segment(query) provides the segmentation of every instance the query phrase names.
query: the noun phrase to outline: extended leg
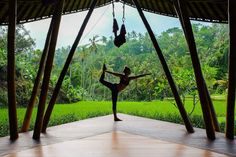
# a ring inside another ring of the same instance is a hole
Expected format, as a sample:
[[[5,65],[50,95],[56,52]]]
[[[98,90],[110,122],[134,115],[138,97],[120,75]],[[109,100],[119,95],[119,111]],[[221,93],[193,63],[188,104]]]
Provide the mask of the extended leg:
[[[112,89],[113,85],[113,84],[104,80],[105,76],[105,70],[103,70],[102,74],[99,80],[100,82],[101,83],[110,89]]]
[[[117,117],[117,109],[116,108],[117,104],[118,92],[114,91],[112,91],[112,108],[114,117],[114,121],[123,121]]]

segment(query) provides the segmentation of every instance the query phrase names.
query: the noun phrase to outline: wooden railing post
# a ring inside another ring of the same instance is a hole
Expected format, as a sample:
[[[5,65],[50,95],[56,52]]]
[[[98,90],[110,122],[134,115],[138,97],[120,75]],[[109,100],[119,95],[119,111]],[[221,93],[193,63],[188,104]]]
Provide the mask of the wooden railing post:
[[[236,1],[234,0],[228,0],[228,12],[229,32],[230,43],[229,48],[229,53],[228,76],[228,86],[227,105],[226,124],[226,138],[230,139],[234,139],[234,133],[235,109],[235,100],[236,76],[236,16],[235,12],[236,6]]]
[[[89,10],[80,29],[76,38],[70,51],[64,66],[61,72],[54,90],[47,109],[44,117],[43,124],[42,132],[46,132],[47,125],[48,125],[53,108],[57,98],[59,92],[64,78],[66,74],[73,57],[74,54],[81,38],[85,28],[89,20],[94,9],[96,5],[98,0],[93,0]]]
[[[160,48],[158,44],[154,34],[146,18],[143,13],[141,8],[137,0],[133,0],[133,2],[135,5],[144,24],[148,32],[155,49],[159,58],[163,68],[168,81],[175,99],[177,105],[183,120],[186,128],[189,133],[193,133],[194,131],[194,130],[190,122],[185,109],[182,102],[180,97],[178,93],[178,91],[171,74],[170,72],[167,64]]]
[[[30,124],[31,117],[33,109],[35,102],[39,87],[42,76],[44,71],[46,59],[47,59],[49,46],[51,41],[51,37],[53,22],[53,20],[51,20],[50,26],[48,31],[44,48],[41,58],[40,62],[39,67],[36,78],[35,79],[34,86],[32,92],[31,97],[27,106],[27,109],[25,115],[23,124],[21,130],[21,132],[25,132],[28,131]]]
[[[187,14],[186,7],[183,0],[174,0],[174,6],[176,10],[176,12],[179,17],[182,26],[184,31],[185,36],[189,49],[192,62],[196,81],[200,100],[206,129],[207,136],[208,138],[213,140],[215,139],[215,135],[214,128],[212,120],[212,116],[209,105],[211,104],[209,102],[210,96],[206,95],[210,93],[208,93],[204,78],[201,69],[201,67],[197,52],[195,41],[191,25],[189,18]]]
[[[51,42],[49,46],[49,50],[48,55],[46,62],[44,75],[43,82],[42,84],[40,97],[38,107],[37,115],[36,119],[35,124],[33,135],[33,139],[38,140],[40,139],[40,135],[42,127],[44,112],[47,95],[48,91],[50,78],[53,62],[55,51],[58,35],[61,18],[63,9],[64,1],[65,0],[58,0],[57,4],[56,5],[53,17],[53,27],[51,37]]]
[[[17,8],[17,0],[9,0],[9,21],[8,30],[7,55],[7,76],[8,96],[8,113],[9,119],[10,135],[10,139],[12,140],[16,140],[18,137],[18,125],[17,120],[16,101],[16,96],[15,77],[15,36],[16,28]]]

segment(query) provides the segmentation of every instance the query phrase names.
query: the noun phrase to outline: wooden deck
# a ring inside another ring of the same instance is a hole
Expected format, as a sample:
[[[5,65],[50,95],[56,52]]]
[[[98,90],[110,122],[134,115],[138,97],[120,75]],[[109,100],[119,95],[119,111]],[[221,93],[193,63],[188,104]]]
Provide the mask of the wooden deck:
[[[213,157],[236,156],[236,145],[235,141],[229,141],[224,138],[224,134],[217,133],[217,138],[215,141],[211,141],[206,138],[205,130],[195,128],[196,133],[192,134],[186,133],[185,127],[181,125],[139,117],[119,114],[120,118],[124,120],[120,122],[113,122],[113,118],[112,115],[94,118],[48,128],[47,134],[42,134],[40,142],[37,142],[32,139],[32,132],[21,134],[18,140],[12,143],[9,141],[9,137],[0,138],[0,156],[9,157],[60,157],[74,157],[76,156],[87,157],[155,157],[153,156],[168,157]]]

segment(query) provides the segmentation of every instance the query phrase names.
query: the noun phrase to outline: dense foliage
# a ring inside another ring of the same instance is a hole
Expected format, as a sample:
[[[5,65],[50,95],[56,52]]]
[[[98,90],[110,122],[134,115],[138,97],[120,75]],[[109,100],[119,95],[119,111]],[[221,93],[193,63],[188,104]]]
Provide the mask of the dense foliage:
[[[113,71],[122,72],[124,66],[126,65],[131,68],[133,75],[149,72],[153,74],[131,83],[128,87],[120,96],[119,100],[143,100],[147,101],[157,99],[161,99],[172,96],[169,86],[155,51],[147,33],[141,34],[133,31],[127,34],[127,41],[122,47],[118,48],[114,47],[113,42],[113,37],[106,37],[94,36],[87,45],[79,46],[64,80],[63,85],[58,100],[59,103],[75,102],[81,100],[110,100],[110,91],[100,84],[99,80],[102,64],[106,63],[109,70]],[[193,28],[195,36],[198,52],[206,82],[211,94],[215,93],[220,94],[225,93],[227,89],[227,72],[228,40],[228,34],[227,25],[214,24],[210,25],[193,24]],[[167,30],[157,37],[159,43],[176,83],[183,98],[187,95],[191,95],[196,96],[196,86],[190,56],[182,30],[176,27]],[[38,65],[42,52],[41,50],[35,50],[35,41],[30,37],[30,33],[25,29],[23,25],[19,25],[17,29],[16,50],[16,62],[17,100],[18,104],[23,106],[27,105],[37,71]],[[6,86],[6,53],[7,29],[4,27],[0,27],[0,105],[5,105],[7,101]],[[57,80],[59,74],[63,66],[69,51],[70,46],[57,49],[54,61],[53,71],[51,76],[49,96],[50,96]],[[118,82],[119,80],[113,76],[107,74],[106,79],[112,82]]]

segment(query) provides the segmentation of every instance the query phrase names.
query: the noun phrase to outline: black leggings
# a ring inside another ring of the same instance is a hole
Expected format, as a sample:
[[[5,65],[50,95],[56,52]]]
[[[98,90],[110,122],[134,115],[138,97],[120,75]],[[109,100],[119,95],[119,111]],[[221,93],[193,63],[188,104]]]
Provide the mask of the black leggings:
[[[103,72],[101,76],[99,81],[104,85],[110,89],[112,93],[112,107],[113,111],[116,111],[117,102],[118,94],[119,92],[117,88],[117,84],[115,84],[108,82],[104,80],[105,74],[105,72]]]

